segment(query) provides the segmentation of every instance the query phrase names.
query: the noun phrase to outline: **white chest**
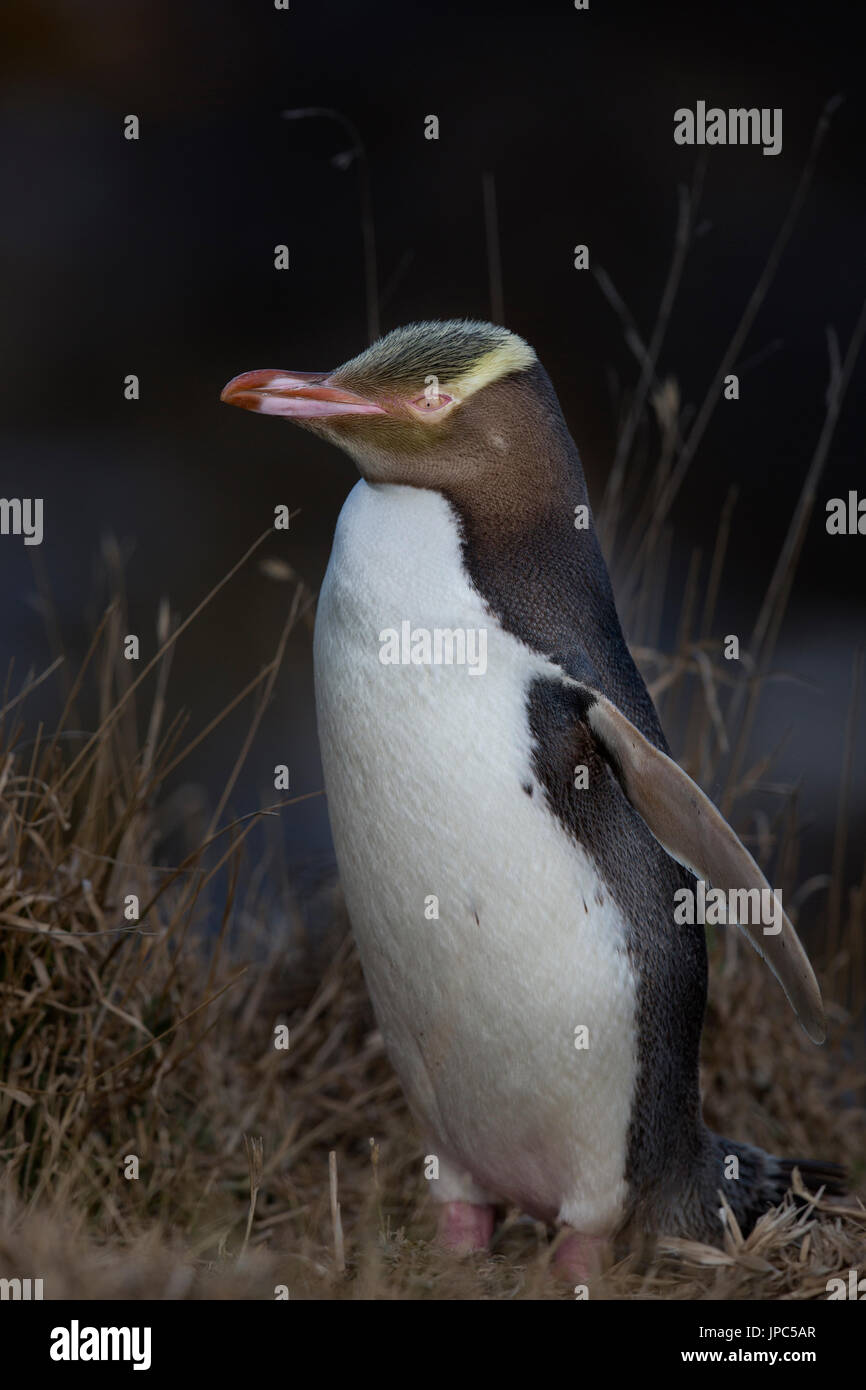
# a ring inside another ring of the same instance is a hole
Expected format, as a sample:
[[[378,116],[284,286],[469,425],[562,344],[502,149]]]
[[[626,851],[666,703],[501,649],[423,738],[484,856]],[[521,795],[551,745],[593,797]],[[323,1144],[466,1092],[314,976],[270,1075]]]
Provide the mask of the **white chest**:
[[[319,603],[315,642],[317,712],[329,809],[341,876],[373,1003],[395,1067],[428,1140],[470,1171],[480,1185],[541,1216],[568,1219],[585,1231],[610,1225],[623,1199],[626,1134],[634,1081],[634,976],[625,948],[625,926],[594,865],[549,811],[533,772],[525,702],[530,682],[547,664],[493,621],[462,572],[456,526],[447,503],[435,493],[401,487],[372,488],[361,482],[343,507]],[[382,663],[383,633],[392,629],[405,652],[406,623],[416,656],[425,656],[424,631],[436,656],[435,630],[461,631],[478,670],[466,664]]]

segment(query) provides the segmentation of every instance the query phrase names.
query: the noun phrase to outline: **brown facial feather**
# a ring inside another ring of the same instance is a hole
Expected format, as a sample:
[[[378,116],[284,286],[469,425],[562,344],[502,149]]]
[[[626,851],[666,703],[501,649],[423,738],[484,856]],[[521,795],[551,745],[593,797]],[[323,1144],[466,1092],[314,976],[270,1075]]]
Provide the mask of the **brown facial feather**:
[[[574,466],[575,450],[546,374],[539,364],[492,382],[460,404],[442,419],[417,419],[396,397],[336,372],[332,380],[350,389],[363,390],[369,399],[388,406],[388,416],[350,417],[309,425],[351,454],[367,482],[403,484],[440,491],[475,520],[476,529],[512,532],[558,508],[567,508],[573,519],[573,508],[584,496],[582,478]]]

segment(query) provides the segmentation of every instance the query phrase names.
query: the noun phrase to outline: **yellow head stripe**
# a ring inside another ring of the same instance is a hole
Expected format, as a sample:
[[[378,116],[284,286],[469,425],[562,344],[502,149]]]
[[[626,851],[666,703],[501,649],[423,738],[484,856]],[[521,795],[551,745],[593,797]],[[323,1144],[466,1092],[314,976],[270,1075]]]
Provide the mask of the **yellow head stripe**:
[[[483,355],[467,372],[443,384],[443,389],[451,389],[459,399],[466,399],[480,389],[513,372],[528,369],[536,360],[536,353],[521,337],[512,334],[504,341]]]

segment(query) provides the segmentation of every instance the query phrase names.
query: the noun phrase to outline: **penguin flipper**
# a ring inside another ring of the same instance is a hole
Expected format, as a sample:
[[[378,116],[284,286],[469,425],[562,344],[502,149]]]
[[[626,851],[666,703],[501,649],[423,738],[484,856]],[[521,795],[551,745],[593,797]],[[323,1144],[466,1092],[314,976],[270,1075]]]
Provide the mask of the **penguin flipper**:
[[[654,746],[609,699],[590,687],[566,678],[568,684],[580,690],[581,715],[631,804],[668,854],[691,872],[721,890],[772,890],[758,865],[710,799],[674,760]],[[781,930],[767,935],[759,923],[737,922],[743,932],[776,976],[807,1034],[818,1044],[826,1038],[825,1016],[819,986],[805,951],[780,901]]]

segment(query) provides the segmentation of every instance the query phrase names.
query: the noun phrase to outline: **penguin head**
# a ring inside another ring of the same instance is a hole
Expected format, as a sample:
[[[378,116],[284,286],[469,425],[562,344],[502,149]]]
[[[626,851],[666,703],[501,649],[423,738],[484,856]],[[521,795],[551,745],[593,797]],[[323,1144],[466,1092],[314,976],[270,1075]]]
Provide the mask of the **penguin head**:
[[[286,417],[337,444],[353,458],[366,481],[446,488],[458,473],[464,483],[472,482],[472,471],[505,466],[514,432],[525,433],[528,415],[537,414],[542,421],[558,408],[539,387],[538,374],[546,380],[532,348],[520,337],[501,326],[469,320],[423,322],[396,329],[332,372],[304,373],[268,369],[245,373],[228,382],[221,395],[222,401],[262,413]]]

